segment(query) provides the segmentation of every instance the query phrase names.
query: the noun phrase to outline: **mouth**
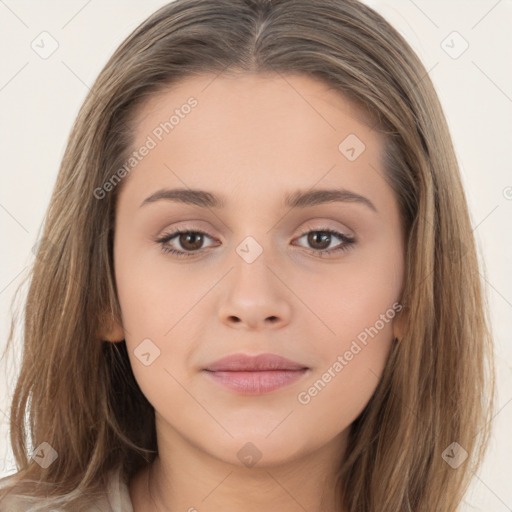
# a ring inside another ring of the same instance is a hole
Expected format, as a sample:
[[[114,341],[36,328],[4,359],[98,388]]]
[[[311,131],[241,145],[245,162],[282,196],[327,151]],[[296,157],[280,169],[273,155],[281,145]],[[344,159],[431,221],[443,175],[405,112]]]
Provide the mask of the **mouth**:
[[[241,394],[254,395],[267,393],[291,384],[302,378],[310,369],[306,366],[274,354],[263,354],[256,356],[248,356],[244,354],[235,354],[230,356],[220,359],[203,370],[207,376],[219,384]]]

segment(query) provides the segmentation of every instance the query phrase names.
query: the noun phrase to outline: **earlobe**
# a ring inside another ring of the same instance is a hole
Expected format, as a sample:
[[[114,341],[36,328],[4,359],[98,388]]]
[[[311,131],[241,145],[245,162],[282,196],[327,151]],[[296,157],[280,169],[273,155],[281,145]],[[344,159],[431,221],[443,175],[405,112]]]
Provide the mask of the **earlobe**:
[[[111,316],[107,315],[103,315],[103,319],[100,323],[100,329],[98,334],[99,338],[103,341],[115,342],[119,342],[124,340],[124,331],[121,323],[116,319]]]
[[[395,317],[393,321],[393,334],[395,342],[400,342],[403,338],[406,319],[405,312],[403,308],[402,308]]]

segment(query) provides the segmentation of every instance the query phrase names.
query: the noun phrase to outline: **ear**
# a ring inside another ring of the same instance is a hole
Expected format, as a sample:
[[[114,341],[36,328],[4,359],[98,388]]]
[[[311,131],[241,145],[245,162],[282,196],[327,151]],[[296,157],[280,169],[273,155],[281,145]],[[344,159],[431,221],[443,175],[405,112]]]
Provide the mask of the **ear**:
[[[397,312],[395,317],[393,320],[393,336],[400,341],[402,340],[405,331],[406,317],[407,313],[406,308],[402,305],[401,309]]]
[[[109,314],[103,314],[100,322],[100,326],[98,334],[99,338],[104,341],[115,342],[119,342],[124,340],[125,336],[123,327],[120,321]]]

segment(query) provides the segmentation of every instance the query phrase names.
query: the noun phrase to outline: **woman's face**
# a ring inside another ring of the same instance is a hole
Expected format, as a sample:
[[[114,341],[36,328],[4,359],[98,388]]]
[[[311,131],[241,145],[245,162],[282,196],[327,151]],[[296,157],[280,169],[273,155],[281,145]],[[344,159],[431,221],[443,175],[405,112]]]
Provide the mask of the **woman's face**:
[[[231,77],[208,75],[191,78],[152,98],[138,113],[133,158],[117,176],[127,175],[117,202],[114,251],[115,273],[125,338],[133,370],[140,388],[155,409],[159,444],[185,441],[220,460],[239,465],[270,465],[304,456],[328,445],[342,447],[346,430],[363,409],[376,388],[397,329],[399,302],[403,281],[403,241],[397,201],[385,180],[380,158],[384,139],[363,122],[355,107],[322,83],[304,76],[254,75]],[[270,361],[270,367],[212,363],[231,355],[255,356],[262,354],[278,355],[295,363],[292,367]]]

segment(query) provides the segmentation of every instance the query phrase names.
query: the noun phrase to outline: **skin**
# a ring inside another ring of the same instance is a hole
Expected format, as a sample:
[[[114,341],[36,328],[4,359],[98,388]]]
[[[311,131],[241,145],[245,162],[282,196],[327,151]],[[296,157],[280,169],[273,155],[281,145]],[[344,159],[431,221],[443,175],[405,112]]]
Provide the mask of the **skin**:
[[[394,337],[401,335],[398,315],[386,324],[308,404],[299,403],[298,394],[310,388],[349,348],[356,337],[399,301],[403,284],[404,246],[397,200],[384,178],[380,157],[385,142],[353,104],[319,81],[303,76],[258,75],[222,76],[205,75],[188,79],[150,99],[137,114],[134,148],[139,148],[155,128],[193,95],[199,104],[138,163],[123,183],[116,209],[114,252],[115,275],[123,320],[107,334],[111,341],[125,338],[136,381],[155,410],[159,454],[150,470],[151,496],[147,492],[148,467],[142,470],[128,483],[134,510],[260,511],[266,506],[283,512],[336,510],[334,484],[350,426],[374,394]],[[310,369],[302,379],[277,390],[254,396],[238,394],[212,381],[201,370],[209,363],[227,355],[240,352],[253,355],[269,351],[301,363]],[[332,202],[305,208],[284,208],[285,194],[313,189],[344,188],[370,199],[378,212],[358,202]],[[140,206],[144,199],[161,188],[203,189],[226,199],[224,209],[210,209],[163,200]],[[179,236],[166,243],[178,250],[199,246],[194,257],[182,258],[163,253],[156,239],[179,228],[206,232],[203,241],[189,243]],[[319,249],[339,247],[344,243],[335,236],[315,243],[302,234],[327,228],[355,237],[356,242],[346,250],[318,257]],[[367,148],[352,162],[337,147],[350,134],[356,134]],[[252,236],[264,251],[249,265],[235,249],[248,236]],[[161,353],[149,366],[143,365],[133,351],[148,337]],[[250,468],[236,454],[250,441],[262,458]]]

